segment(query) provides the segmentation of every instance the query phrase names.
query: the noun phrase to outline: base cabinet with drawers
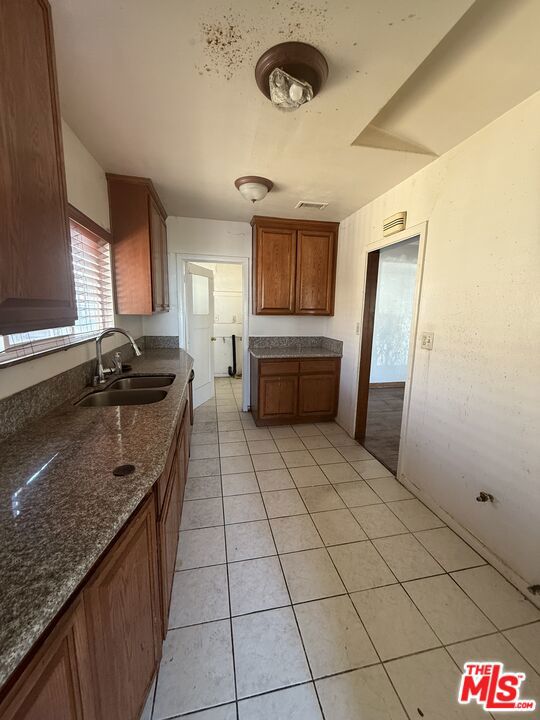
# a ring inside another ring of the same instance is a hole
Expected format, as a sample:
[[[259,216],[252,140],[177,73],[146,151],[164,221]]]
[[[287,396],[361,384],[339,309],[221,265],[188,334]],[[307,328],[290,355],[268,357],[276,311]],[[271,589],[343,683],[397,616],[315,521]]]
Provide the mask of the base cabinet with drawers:
[[[340,357],[322,358],[261,359],[251,356],[251,410],[256,424],[260,426],[312,422],[321,422],[331,420],[336,417],[338,406],[340,370]]]
[[[167,628],[189,451],[190,425],[189,400],[177,426],[162,476],[101,560],[69,607],[58,619],[38,649],[27,659],[7,692],[0,698],[0,720],[139,720],[149,690],[161,659],[163,638]]]

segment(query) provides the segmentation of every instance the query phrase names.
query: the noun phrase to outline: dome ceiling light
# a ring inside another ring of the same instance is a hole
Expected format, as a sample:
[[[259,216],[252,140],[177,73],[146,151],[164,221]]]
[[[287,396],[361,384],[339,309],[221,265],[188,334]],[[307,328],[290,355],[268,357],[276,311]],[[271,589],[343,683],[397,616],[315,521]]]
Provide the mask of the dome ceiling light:
[[[243,197],[253,203],[262,200],[273,187],[273,183],[266,178],[258,176],[243,176],[235,180],[235,186]]]
[[[317,95],[328,76],[328,66],[326,60],[320,51],[308,44],[300,42],[285,42],[272,47],[259,58],[255,70],[255,76],[257,84],[262,93],[271,100],[274,105],[280,109],[289,111],[294,110],[313,99]]]

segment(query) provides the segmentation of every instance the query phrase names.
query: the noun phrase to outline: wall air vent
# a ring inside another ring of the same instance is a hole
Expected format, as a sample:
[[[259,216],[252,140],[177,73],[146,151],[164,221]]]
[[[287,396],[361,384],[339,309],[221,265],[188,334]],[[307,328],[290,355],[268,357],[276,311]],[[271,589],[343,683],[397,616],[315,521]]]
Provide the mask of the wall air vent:
[[[406,224],[407,212],[406,211],[402,212],[399,212],[387,218],[383,222],[383,236],[385,237],[401,231],[406,229]]]
[[[325,202],[305,201],[300,201],[296,204],[295,209],[316,209],[321,210],[327,207],[329,203]]]

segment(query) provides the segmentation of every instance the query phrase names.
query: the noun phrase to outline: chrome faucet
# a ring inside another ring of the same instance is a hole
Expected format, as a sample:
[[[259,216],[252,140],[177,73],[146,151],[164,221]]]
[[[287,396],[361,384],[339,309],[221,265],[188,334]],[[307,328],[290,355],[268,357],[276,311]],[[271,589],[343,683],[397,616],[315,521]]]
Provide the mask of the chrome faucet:
[[[121,374],[121,359],[119,353],[115,354],[114,364],[112,368],[104,368],[102,354],[102,341],[105,337],[109,337],[116,333],[122,334],[128,339],[132,346],[136,356],[140,356],[142,353],[131,334],[122,328],[112,327],[103,330],[96,338],[96,357],[97,359],[96,374],[94,378],[94,385],[103,384],[106,380],[106,376],[115,373]]]

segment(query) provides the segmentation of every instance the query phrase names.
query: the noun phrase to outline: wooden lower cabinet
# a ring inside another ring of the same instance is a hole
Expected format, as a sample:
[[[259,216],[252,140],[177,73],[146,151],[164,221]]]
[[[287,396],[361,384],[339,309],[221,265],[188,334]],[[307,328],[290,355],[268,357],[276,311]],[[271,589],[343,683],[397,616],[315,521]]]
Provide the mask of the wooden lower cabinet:
[[[340,358],[316,358],[308,360],[297,359],[270,360],[251,358],[251,410],[257,425],[273,425],[308,422],[321,422],[331,420],[336,417],[339,397]]]

